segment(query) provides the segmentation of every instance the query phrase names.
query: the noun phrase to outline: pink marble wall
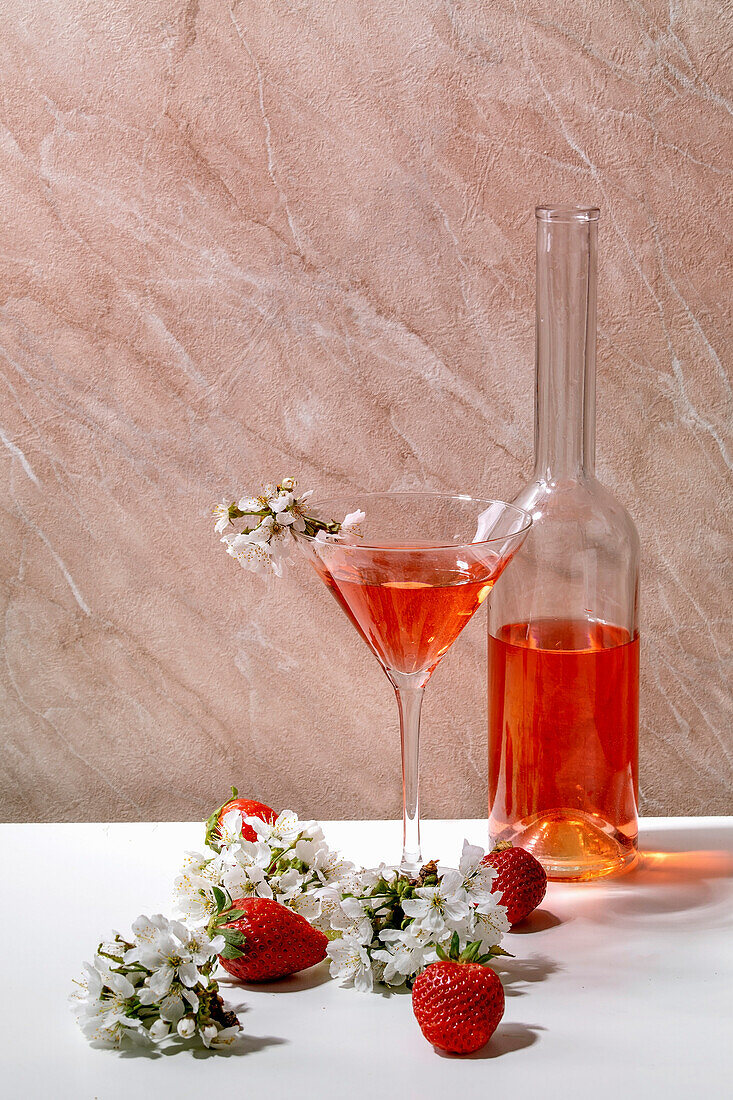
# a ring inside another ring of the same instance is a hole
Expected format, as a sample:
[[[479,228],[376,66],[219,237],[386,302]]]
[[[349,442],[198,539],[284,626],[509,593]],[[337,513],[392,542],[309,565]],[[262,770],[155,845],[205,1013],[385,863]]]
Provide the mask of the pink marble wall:
[[[729,376],[731,151],[730,76],[731,9],[713,0],[515,0],[265,3],[248,0],[5,0],[0,44],[0,356],[1,596],[3,617],[1,811],[9,819],[189,818],[205,813],[232,781],[258,797],[320,816],[396,815],[400,806],[394,700],[376,664],[304,565],[268,591],[224,556],[210,531],[209,506],[222,492],[292,472],[321,490],[420,486],[512,495],[531,469],[533,362],[533,208],[538,199],[602,205],[599,341],[599,467],[639,523],[644,555],[642,807],[650,813],[731,812],[730,676],[731,409]],[[484,616],[479,616],[436,673],[425,707],[424,806],[427,816],[485,814]]]

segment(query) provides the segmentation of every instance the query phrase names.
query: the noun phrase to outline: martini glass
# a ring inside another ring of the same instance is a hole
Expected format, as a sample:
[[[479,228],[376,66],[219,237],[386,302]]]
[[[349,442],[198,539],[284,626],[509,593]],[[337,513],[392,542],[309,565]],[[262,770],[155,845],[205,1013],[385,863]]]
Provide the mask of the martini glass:
[[[421,708],[424,688],[436,666],[488,595],[504,568],[526,537],[532,522],[529,514],[512,504],[460,495],[400,492],[333,497],[318,503],[320,514],[338,516],[363,509],[362,535],[332,542],[300,534],[298,540],[319,576],[376,657],[395,690],[400,718],[403,789],[403,850],[401,869],[412,874],[421,866],[419,814],[419,744]]]

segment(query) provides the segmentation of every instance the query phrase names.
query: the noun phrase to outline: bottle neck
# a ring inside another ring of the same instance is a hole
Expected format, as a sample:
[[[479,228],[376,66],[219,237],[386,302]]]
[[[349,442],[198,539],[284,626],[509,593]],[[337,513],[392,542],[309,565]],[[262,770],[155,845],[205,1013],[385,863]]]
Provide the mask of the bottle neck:
[[[535,478],[547,481],[560,481],[594,476],[595,456],[596,248],[598,211],[570,208],[539,208],[537,212],[536,299]]]

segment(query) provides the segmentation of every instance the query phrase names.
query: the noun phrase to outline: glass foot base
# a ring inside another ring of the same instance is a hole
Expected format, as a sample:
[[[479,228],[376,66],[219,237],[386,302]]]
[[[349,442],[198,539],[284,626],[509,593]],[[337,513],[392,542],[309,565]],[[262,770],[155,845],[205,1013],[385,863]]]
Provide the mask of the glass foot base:
[[[420,852],[408,852],[404,851],[399,866],[399,870],[400,874],[407,875],[411,877],[416,877],[423,866],[423,860]]]
[[[630,837],[596,815],[569,808],[551,810],[531,820],[518,822],[492,833],[496,840],[507,840],[530,851],[542,864],[550,881],[590,881],[621,874],[631,869],[638,858],[635,835]]]

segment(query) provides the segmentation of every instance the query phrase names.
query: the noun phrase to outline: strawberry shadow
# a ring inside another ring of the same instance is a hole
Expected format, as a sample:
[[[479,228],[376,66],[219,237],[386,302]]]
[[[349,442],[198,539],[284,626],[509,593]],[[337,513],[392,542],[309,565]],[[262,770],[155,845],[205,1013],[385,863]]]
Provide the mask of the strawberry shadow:
[[[316,965],[292,975],[271,982],[241,982],[227,976],[216,976],[220,986],[232,991],[243,990],[249,992],[294,993],[318,987],[330,980],[329,965],[329,959],[324,959]]]
[[[520,922],[512,926],[510,930],[510,934],[525,934],[545,931],[549,929],[565,923],[565,920],[550,911],[546,909],[536,909]]]
[[[542,955],[535,955],[525,959],[502,957],[492,960],[492,966],[500,976],[506,997],[515,997],[525,995],[527,986],[545,980],[563,968],[554,960]]]
[[[519,1022],[501,1023],[487,1044],[479,1050],[469,1055],[451,1055],[446,1052],[438,1052],[447,1057],[453,1057],[471,1060],[483,1060],[496,1058],[528,1048],[537,1042],[539,1038],[538,1032],[547,1030],[539,1025],[530,1025]]]

